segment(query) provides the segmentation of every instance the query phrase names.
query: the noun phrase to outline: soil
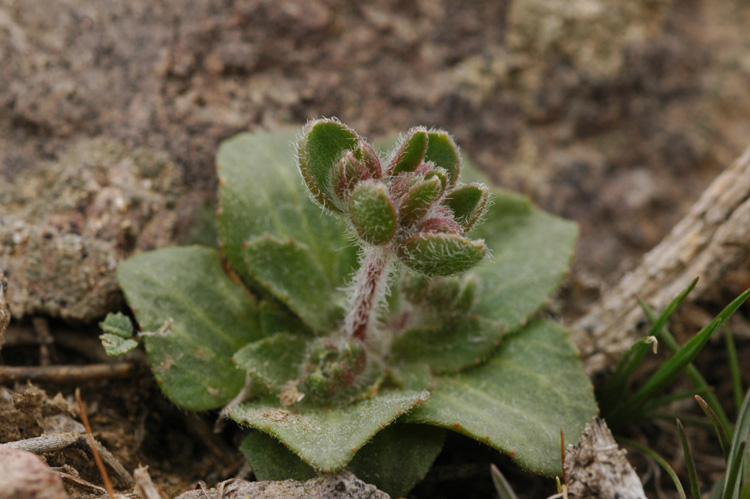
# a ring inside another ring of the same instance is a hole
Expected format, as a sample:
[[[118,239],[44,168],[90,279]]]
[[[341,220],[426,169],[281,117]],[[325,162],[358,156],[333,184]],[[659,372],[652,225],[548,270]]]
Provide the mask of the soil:
[[[419,124],[447,129],[481,169],[503,187],[524,193],[545,209],[580,223],[581,235],[572,274],[551,310],[565,318],[575,318],[646,251],[659,242],[702,191],[750,142],[750,4],[739,0],[510,0],[463,2],[456,0],[349,2],[341,0],[206,0],[103,2],[92,0],[0,0],[0,270],[8,279],[13,320],[0,356],[7,366],[102,363],[96,321],[122,303],[112,275],[118,261],[133,252],[192,239],[216,187],[214,157],[219,143],[239,131],[296,127],[317,116],[336,116],[368,137],[386,136]],[[216,437],[210,428],[212,415],[187,415],[170,406],[159,392],[141,358],[133,358],[139,370],[126,379],[8,385],[0,401],[0,443],[40,435],[51,414],[77,417],[71,394],[78,385],[88,406],[95,435],[130,471],[142,462],[168,495],[177,495],[200,479],[212,484],[238,473],[243,462],[235,450],[238,430],[229,428]],[[482,497],[492,493],[487,466],[505,458],[461,442],[452,442],[415,496],[436,497],[468,487]],[[748,264],[720,280],[720,285],[684,311],[672,326],[679,338],[691,334],[750,283]],[[732,398],[721,344],[711,344],[699,361],[724,401]],[[73,466],[84,479],[101,483],[89,455],[76,449],[47,456],[48,464]],[[637,430],[666,456],[680,456],[671,425]],[[710,480],[719,454],[705,434],[693,434]],[[510,471],[526,497],[543,497],[555,487]],[[733,323],[742,360],[750,355],[748,308]]]

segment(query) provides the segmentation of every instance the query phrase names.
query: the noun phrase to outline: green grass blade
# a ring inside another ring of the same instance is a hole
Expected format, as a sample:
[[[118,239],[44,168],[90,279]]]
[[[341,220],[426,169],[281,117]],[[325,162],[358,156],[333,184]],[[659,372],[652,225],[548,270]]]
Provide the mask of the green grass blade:
[[[649,456],[657,462],[667,473],[673,481],[677,490],[680,499],[687,499],[682,485],[675,471],[664,458],[648,447],[630,439],[618,438],[618,441],[623,444],[634,448]]]
[[[666,406],[674,402],[688,398],[692,398],[696,395],[704,395],[704,393],[710,391],[710,389],[697,390],[693,389],[673,393],[662,397],[655,398],[645,405],[642,412],[645,413],[650,412],[660,407]]]
[[[494,487],[498,495],[499,499],[518,499],[512,488],[498,468],[492,463],[490,467],[490,472]]]
[[[742,487],[740,494],[740,499],[748,499],[749,496],[750,498],[750,481],[745,481]]]
[[[608,379],[604,389],[600,398],[600,409],[604,419],[609,420],[611,415],[616,412],[617,406],[627,402],[623,395],[628,389],[631,381],[631,377],[633,373],[642,362],[647,352],[652,349],[656,339],[652,336],[648,336],[640,339],[633,343],[618,362],[614,372]]]
[[[727,469],[739,468],[739,464],[743,458],[745,441],[750,431],[750,390],[748,390],[743,401],[741,408],[738,414],[727,463]],[[734,482],[730,483],[728,479],[724,483],[722,497],[726,497],[727,488],[736,486]]]
[[[677,297],[673,299],[662,313],[654,321],[650,321],[652,325],[649,335],[654,335],[663,328],[668,320],[674,312],[685,299],[690,292],[694,289],[698,282],[698,278],[695,278]],[[648,305],[639,298],[638,301],[642,308],[648,308]]]
[[[691,363],[685,368],[685,372],[696,390],[706,390],[703,395],[709,404],[714,410],[726,433],[731,431],[732,425],[717,397],[713,392],[705,379],[698,369]],[[666,327],[663,327],[659,330],[654,332],[659,341],[672,353],[677,352],[681,347]],[[641,302],[642,308],[649,322],[654,323],[657,319],[655,314],[651,308],[646,304]]]
[[[730,369],[736,411],[741,407],[744,390],[743,390],[738,358],[733,335],[731,331],[727,326],[724,329],[728,361]]]
[[[730,447],[729,439],[724,427],[718,417],[716,413],[708,403],[707,401],[703,399],[700,395],[696,395],[695,398],[698,403],[713,424],[719,440],[724,456],[725,461],[728,459]]]
[[[731,316],[750,296],[750,289],[748,289],[726,307],[715,319],[692,338],[668,360],[663,363],[660,367],[633,396],[629,402],[629,406],[633,408],[631,412],[637,412],[644,404],[671,384],[700,351],[718,329],[720,325],[726,322]]]
[[[685,434],[683,426],[678,418],[676,422],[681,443],[683,450],[686,465],[688,472],[692,499],[700,499],[701,497],[697,473],[694,459],[690,447],[689,443]]]
[[[722,497],[724,499],[731,499],[739,496],[739,493],[735,495],[734,493],[737,483],[742,462],[744,458],[744,450],[747,442],[744,439],[737,448],[737,455],[733,457],[728,468],[727,477],[724,484],[724,489]]]

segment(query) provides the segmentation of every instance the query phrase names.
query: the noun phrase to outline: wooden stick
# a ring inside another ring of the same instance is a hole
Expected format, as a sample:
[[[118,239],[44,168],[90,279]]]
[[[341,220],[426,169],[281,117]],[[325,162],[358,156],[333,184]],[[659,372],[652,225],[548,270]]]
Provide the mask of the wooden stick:
[[[135,370],[132,364],[125,362],[118,362],[109,364],[69,365],[35,366],[0,366],[0,383],[5,383],[28,380],[38,382],[67,383],[76,383],[95,380],[131,377]]]
[[[573,336],[581,351],[587,371],[592,374],[612,367],[618,358],[637,338],[636,324],[644,317],[637,301],[637,296],[659,312],[696,277],[700,277],[698,284],[689,296],[688,301],[697,299],[728,271],[750,261],[750,147],[738,159],[713,182],[666,238],[646,255],[637,267],[623,277],[619,284],[608,290],[586,315],[571,325]]]

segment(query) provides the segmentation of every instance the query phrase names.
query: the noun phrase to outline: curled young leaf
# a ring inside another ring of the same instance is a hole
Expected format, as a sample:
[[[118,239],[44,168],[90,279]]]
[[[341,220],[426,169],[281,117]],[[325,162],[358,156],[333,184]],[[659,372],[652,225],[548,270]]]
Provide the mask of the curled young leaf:
[[[309,123],[304,129],[302,137],[297,146],[297,159],[299,169],[315,201],[325,208],[336,213],[343,213],[343,207],[332,191],[331,184],[331,176],[339,161],[347,151],[356,150],[360,142],[359,136],[350,128],[337,121],[329,119],[321,119]]]
[[[397,221],[396,211],[385,186],[382,182],[368,180],[358,184],[351,196],[349,204],[350,219],[359,237],[368,243],[378,246],[388,243],[396,233]]]
[[[473,183],[458,187],[448,194],[442,203],[453,211],[454,218],[462,227],[465,232],[469,231],[474,224],[481,216],[484,212],[489,196],[489,190],[485,185],[477,183]]]
[[[435,177],[417,184],[408,191],[404,196],[401,201],[399,209],[399,221],[402,226],[407,227],[417,223],[423,218],[431,206],[441,194],[441,183],[439,178]]]
[[[339,161],[333,172],[331,181],[334,192],[340,201],[347,202],[355,186],[361,181],[365,180],[371,176],[366,168],[361,162],[357,160],[354,153],[350,151],[345,154],[343,158]]]
[[[428,146],[428,136],[424,127],[415,127],[409,131],[408,135],[403,141],[391,160],[387,170],[388,174],[395,174],[405,172],[412,172],[421,164]]]
[[[377,154],[369,144],[362,140],[358,149],[354,151],[355,158],[362,163],[367,170],[371,178],[378,179],[382,179],[382,169],[380,160]]]
[[[429,233],[411,237],[402,243],[397,249],[398,258],[408,267],[423,274],[437,276],[447,276],[463,272],[471,268],[481,261],[487,255],[487,248],[483,240],[477,240],[473,241],[455,234]]]
[[[427,149],[424,156],[424,161],[430,161],[437,167],[443,168],[447,173],[449,184],[451,187],[455,185],[459,176],[461,164],[461,160],[458,147],[448,133],[443,131],[432,131],[428,133],[428,142]]]

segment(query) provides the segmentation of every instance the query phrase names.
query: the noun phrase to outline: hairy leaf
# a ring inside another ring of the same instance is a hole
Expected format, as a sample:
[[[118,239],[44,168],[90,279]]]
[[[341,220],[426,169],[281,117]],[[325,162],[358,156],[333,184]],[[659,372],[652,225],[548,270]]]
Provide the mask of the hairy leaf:
[[[504,340],[495,356],[480,367],[457,374],[438,376],[435,389],[429,401],[406,417],[406,421],[441,426],[470,436],[510,455],[522,467],[548,475],[561,474],[560,451],[560,429],[564,432],[567,441],[577,441],[585,425],[597,411],[592,389],[574,345],[563,328],[551,322],[536,321]]]
[[[231,359],[234,352],[249,342],[262,338],[263,333],[259,324],[256,299],[236,284],[224,273],[218,251],[195,246],[163,249],[137,255],[120,264],[117,271],[118,279],[143,331],[151,332],[143,336],[150,363],[156,379],[164,393],[179,407],[197,411],[218,408],[230,401],[244,385],[246,375],[237,369]]]
[[[235,353],[233,359],[237,367],[251,374],[254,379],[262,382],[273,391],[279,391],[285,382],[295,379],[300,376],[300,365],[304,359],[308,341],[299,335],[280,333],[248,344]]]
[[[355,132],[345,125],[334,120],[322,119],[310,123],[303,129],[302,136],[298,144],[297,156],[301,173],[314,199],[327,209],[338,213],[342,212],[342,207],[331,189],[331,176],[339,161],[347,151],[354,151],[359,143],[359,137]]]
[[[336,318],[333,314],[338,294],[329,281],[324,271],[306,245],[293,239],[282,241],[272,236],[267,235],[254,238],[246,242],[244,249],[244,255],[246,267],[260,284],[290,309],[311,328],[318,332],[326,332],[334,329]]]
[[[433,276],[447,276],[466,271],[473,267],[485,257],[488,250],[483,240],[472,240],[453,234],[429,233],[414,236],[403,242],[398,248],[399,259],[406,265],[417,272]]]
[[[307,247],[316,263],[323,271],[331,290],[339,290],[348,283],[348,278],[357,267],[357,248],[348,241],[345,225],[336,218],[322,214],[320,208],[311,202],[297,170],[290,146],[295,140],[295,133],[257,133],[238,135],[222,143],[217,158],[218,165],[220,208],[218,217],[222,252],[244,281],[260,287],[258,280],[247,267],[244,260],[243,243],[255,237],[269,234],[281,240],[292,238]]]
[[[293,412],[279,407],[272,401],[249,401],[229,410],[229,417],[239,423],[253,427],[276,437],[313,468],[325,472],[335,471],[346,466],[357,452],[377,433],[401,415],[422,403],[429,397],[429,393],[409,390],[384,390],[373,397],[335,408],[302,404]]]
[[[446,170],[448,177],[449,184],[451,187],[455,185],[458,179],[461,168],[461,158],[459,154],[458,147],[448,133],[443,131],[432,131],[428,133],[428,143],[425,155],[425,161],[430,161],[436,166]]]
[[[372,484],[393,497],[404,497],[425,475],[442,448],[445,436],[444,430],[426,425],[407,425],[395,423],[389,426],[378,434],[358,452],[346,468],[366,483]],[[276,439],[262,432],[252,432],[243,442],[240,449],[250,464],[257,480],[282,480],[291,478],[299,480],[306,480],[316,475],[315,470],[304,462]]]

